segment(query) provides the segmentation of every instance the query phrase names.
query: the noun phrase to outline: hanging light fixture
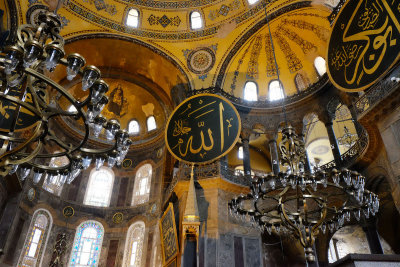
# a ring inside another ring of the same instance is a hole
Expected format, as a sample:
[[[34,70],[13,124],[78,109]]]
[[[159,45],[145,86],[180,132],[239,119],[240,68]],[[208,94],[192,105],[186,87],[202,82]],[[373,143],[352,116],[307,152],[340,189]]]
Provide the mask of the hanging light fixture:
[[[344,133],[342,136],[337,138],[339,144],[344,146],[348,148],[351,148],[356,142],[358,138],[357,134],[354,134],[350,133],[349,129],[345,126],[344,127]]]
[[[274,231],[277,235],[293,235],[299,239],[304,248],[307,261],[312,262],[316,260],[313,250],[314,241],[319,232],[325,233],[328,229],[332,232],[340,228],[353,217],[359,221],[362,215],[367,218],[371,215],[375,215],[379,209],[379,200],[377,195],[365,189],[365,177],[358,173],[347,169],[338,170],[334,169],[327,172],[316,166],[313,172],[305,170],[306,154],[304,141],[298,137],[294,129],[287,121],[284,99],[282,99],[282,112],[284,116],[285,126],[282,130],[282,140],[279,144],[280,164],[284,171],[276,175],[272,173],[262,177],[254,177],[251,183],[249,194],[233,198],[228,204],[230,214],[238,220],[246,223],[251,222],[254,228],[258,228],[261,232],[270,234]],[[276,69],[279,70],[277,63],[268,17],[266,12],[267,23]],[[277,73],[279,82],[279,71]]]
[[[250,187],[250,194],[242,195],[231,200],[228,204],[232,216],[245,222],[250,221],[263,232],[282,234],[292,234],[298,238],[305,249],[307,260],[311,262],[315,260],[312,247],[319,232],[325,233],[327,228],[332,232],[340,228],[353,217],[359,222],[361,215],[367,218],[376,214],[379,209],[379,200],[377,195],[365,189],[365,178],[359,173],[345,169],[341,170],[333,169],[329,172],[316,168],[313,173],[304,171],[305,153],[304,142],[297,137],[293,128],[289,126],[282,130],[282,141],[279,145],[280,149],[280,164],[287,170],[276,175],[272,173],[266,176],[254,178]]]
[[[38,25],[21,25],[18,30],[18,39],[15,44],[5,48],[5,53],[0,55],[0,96],[2,108],[0,119],[0,177],[17,172],[22,181],[33,172],[33,182],[38,183],[46,172],[51,177],[60,175],[61,181],[70,183],[81,171],[89,166],[93,160],[99,169],[106,161],[111,168],[115,163],[120,164],[126,155],[132,142],[125,130],[120,129],[119,123],[114,120],[107,121],[100,113],[109,100],[105,94],[108,90],[108,85],[101,78],[101,71],[93,65],[85,65],[86,61],[81,55],[74,53],[64,58],[64,39],[59,35],[61,24],[60,19],[55,13],[43,12],[38,15]],[[50,78],[50,73],[61,65],[66,66],[67,80],[73,80],[80,76],[82,80],[81,89],[87,96],[78,99],[74,98],[67,90]],[[83,135],[80,140],[63,133],[59,126],[60,119],[67,119],[72,120],[83,128]],[[97,149],[93,148],[93,142],[89,143],[92,136],[103,138],[110,145]],[[51,158],[68,158],[68,163],[63,166],[50,166]],[[104,127],[104,134],[100,135]]]

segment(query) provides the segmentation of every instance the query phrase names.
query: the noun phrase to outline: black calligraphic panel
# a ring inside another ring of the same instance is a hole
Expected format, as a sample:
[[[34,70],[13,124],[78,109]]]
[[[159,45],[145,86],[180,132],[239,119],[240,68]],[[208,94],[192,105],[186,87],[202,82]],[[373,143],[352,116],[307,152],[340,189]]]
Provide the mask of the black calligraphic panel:
[[[169,263],[173,259],[175,258],[179,251],[178,247],[177,234],[175,222],[175,217],[172,203],[169,203],[168,207],[160,220],[160,227],[161,241],[164,265]]]
[[[240,118],[237,111],[230,101],[220,96],[211,94],[200,94],[189,98],[182,103],[175,109],[168,122],[166,132],[166,143],[169,150],[176,158],[184,162],[200,164],[210,162],[228,153],[237,141],[241,128]]]
[[[329,77],[333,84],[340,89],[347,91],[360,91],[365,89],[375,83],[398,60],[400,52],[400,5],[399,1],[387,0],[348,0],[341,10],[333,25],[328,47],[327,62],[327,69]]]

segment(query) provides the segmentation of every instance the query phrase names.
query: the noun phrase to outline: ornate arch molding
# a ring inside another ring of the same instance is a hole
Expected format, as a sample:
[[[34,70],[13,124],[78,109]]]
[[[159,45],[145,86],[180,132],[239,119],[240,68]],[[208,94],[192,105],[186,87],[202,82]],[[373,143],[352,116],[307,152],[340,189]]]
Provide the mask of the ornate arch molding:
[[[221,88],[223,84],[226,71],[231,61],[238,52],[245,42],[260,29],[267,24],[267,19],[262,19],[251,28],[237,41],[233,47],[229,52],[225,58],[216,77],[215,86]],[[302,1],[285,6],[278,10],[268,16],[268,21],[271,21],[288,12],[302,8],[311,7],[311,1]]]
[[[161,56],[168,60],[168,61],[178,69],[185,78],[187,83],[189,87],[190,85],[190,80],[188,75],[184,70],[180,64],[179,65],[178,60],[174,59],[172,56],[150,44],[146,42],[131,37],[119,35],[118,34],[100,33],[96,33],[94,34],[89,34],[76,36],[65,40],[65,44],[67,44],[75,42],[80,40],[93,39],[116,39],[118,40],[130,42],[144,47],[148,49],[156,54]]]

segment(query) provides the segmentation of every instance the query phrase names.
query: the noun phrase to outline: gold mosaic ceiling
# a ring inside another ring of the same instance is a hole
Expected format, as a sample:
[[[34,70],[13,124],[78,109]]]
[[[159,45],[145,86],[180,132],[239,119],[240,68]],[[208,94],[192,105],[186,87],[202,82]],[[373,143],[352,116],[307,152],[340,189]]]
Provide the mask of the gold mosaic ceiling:
[[[252,79],[262,86],[259,91],[262,97],[266,96],[266,86],[271,79],[270,55],[266,38],[267,33],[265,25],[265,15],[264,4],[267,3],[266,13],[272,16],[271,26],[276,44],[279,68],[282,72],[282,79],[288,95],[295,93],[293,80],[297,73],[305,73],[311,83],[316,81],[317,77],[312,65],[313,57],[325,54],[326,40],[330,27],[326,17],[331,13],[330,8],[336,0],[314,1],[283,0],[259,1],[252,5],[248,4],[247,0],[193,0],[179,1],[109,0],[67,0],[58,12],[63,22],[62,35],[68,40],[75,40],[95,34],[109,34],[128,37],[136,40],[156,53],[165,55],[178,66],[190,82],[191,89],[205,88],[217,84],[223,86],[228,93],[235,87],[232,93],[240,98],[245,80]],[[57,0],[31,0],[25,1],[17,0],[15,6],[17,10],[17,20],[19,24],[32,21],[39,10],[54,6]],[[200,11],[205,21],[204,28],[197,30],[190,30],[189,15],[192,10]],[[138,28],[130,28],[125,25],[125,19],[130,8],[137,8],[140,16]],[[240,77],[233,77],[240,58],[243,58],[243,63],[239,67]],[[120,60],[125,60],[131,55],[125,54]],[[218,84],[218,79],[223,74],[222,84]],[[7,5],[14,0],[3,0]],[[163,88],[166,92],[171,88]],[[235,78],[237,83],[232,86]]]

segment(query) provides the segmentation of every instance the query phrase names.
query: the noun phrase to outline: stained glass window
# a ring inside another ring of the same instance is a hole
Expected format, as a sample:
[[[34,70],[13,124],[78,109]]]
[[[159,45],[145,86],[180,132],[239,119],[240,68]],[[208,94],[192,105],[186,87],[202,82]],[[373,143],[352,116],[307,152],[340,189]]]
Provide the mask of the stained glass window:
[[[139,14],[138,10],[132,8],[132,9],[129,10],[126,20],[126,24],[127,26],[137,28],[139,23]]]
[[[326,64],[325,59],[319,56],[314,60],[314,65],[316,69],[319,76],[323,76],[326,72]]]
[[[101,167],[99,170],[93,169],[90,174],[87,188],[85,196],[84,203],[86,205],[105,207],[109,206],[111,197],[112,189],[114,181],[114,175],[113,171],[109,168],[105,167]]]
[[[150,188],[152,175],[152,168],[151,164],[144,164],[144,165],[140,167],[136,173],[132,201],[132,206],[143,203],[147,202],[149,199]]]
[[[62,189],[65,182],[60,175],[54,175],[46,174],[45,181],[44,179],[43,187],[45,190],[58,196],[61,194]],[[65,166],[70,163],[69,162],[68,158],[65,156],[61,156],[63,157],[55,157],[51,158],[49,165],[51,167],[60,167]]]
[[[104,228],[99,222],[95,221],[86,221],[81,224],[77,228],[72,250],[69,267],[94,267],[98,266],[98,264],[104,233]]]
[[[244,99],[248,101],[256,101],[258,100],[257,85],[255,82],[253,82],[249,81],[251,82],[246,82],[244,89]]]
[[[123,266],[126,267],[132,267],[141,266],[141,261],[143,244],[145,229],[145,225],[143,221],[138,221],[131,225],[128,230],[124,255]]]
[[[151,116],[147,118],[147,130],[150,131],[156,129],[157,125],[156,127],[156,122],[154,116]]]
[[[34,266],[39,266],[43,256],[47,242],[48,238],[49,231],[52,225],[52,218],[50,214],[47,210],[42,209],[38,209],[33,215],[30,227],[24,245],[19,261],[19,266],[29,267]]]
[[[269,87],[269,99],[270,101],[274,101],[279,100],[284,98],[284,93],[282,87],[282,86],[279,80],[274,80],[270,82]]]
[[[203,26],[203,22],[201,14],[197,11],[193,11],[190,15],[191,29],[195,30],[196,29],[201,29]]]

